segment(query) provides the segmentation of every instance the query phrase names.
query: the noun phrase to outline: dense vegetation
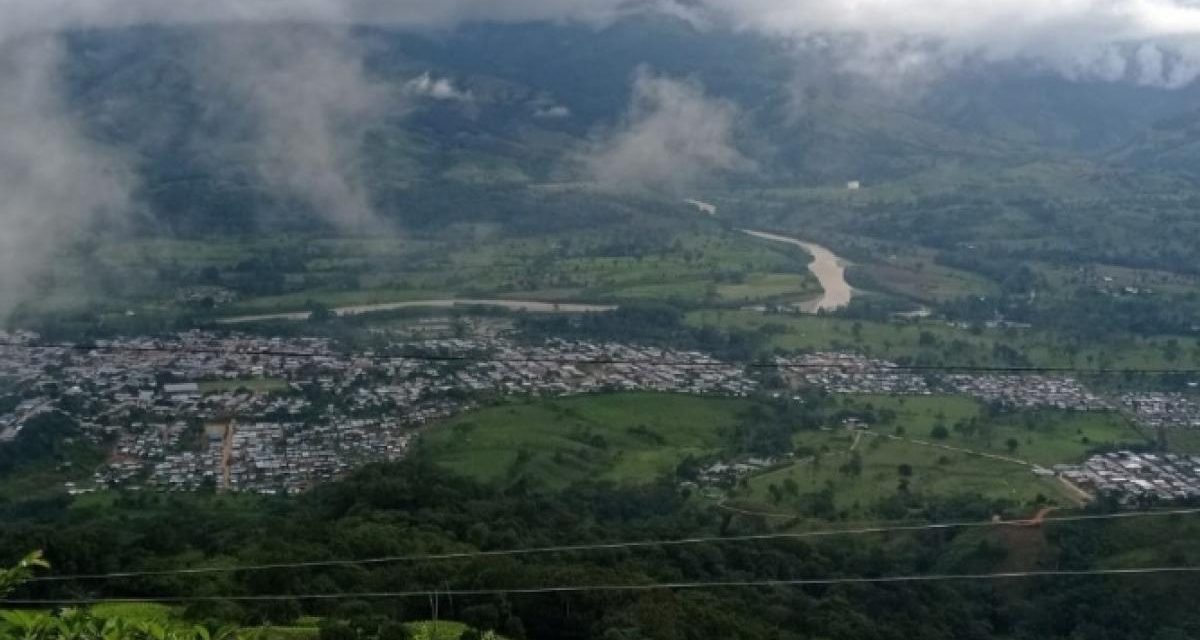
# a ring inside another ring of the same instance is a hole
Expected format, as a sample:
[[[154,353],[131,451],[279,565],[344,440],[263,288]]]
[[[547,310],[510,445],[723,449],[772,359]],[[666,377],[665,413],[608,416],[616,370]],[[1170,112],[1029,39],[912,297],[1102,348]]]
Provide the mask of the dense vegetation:
[[[670,484],[628,487],[582,483],[558,493],[535,492],[519,485],[497,490],[445,475],[418,458],[406,464],[367,468],[348,479],[294,500],[205,495],[123,495],[46,503],[36,512],[4,519],[0,542],[10,557],[30,545],[43,547],[58,573],[92,573],[214,564],[229,566],[326,558],[349,558],[759,532],[768,530],[760,520],[693,508]],[[1144,577],[1128,578],[1069,578],[991,583],[706,589],[690,591],[600,592],[441,598],[441,616],[481,620],[514,638],[1003,638],[1187,638],[1200,630],[1195,610],[1183,601],[1194,589],[1194,577]],[[42,597],[57,594],[120,596],[288,594],[605,584],[983,571],[1041,567],[1077,568],[1195,562],[1197,555],[1195,519],[1181,517],[1134,523],[1088,523],[996,532],[945,531],[895,536],[851,536],[815,541],[721,544],[404,563],[31,584],[21,589],[21,596]],[[186,609],[190,619],[287,625],[303,613],[338,619],[366,610],[396,621],[430,617],[428,598],[356,600],[349,595],[342,601],[195,602]],[[946,504],[945,516],[972,514]]]

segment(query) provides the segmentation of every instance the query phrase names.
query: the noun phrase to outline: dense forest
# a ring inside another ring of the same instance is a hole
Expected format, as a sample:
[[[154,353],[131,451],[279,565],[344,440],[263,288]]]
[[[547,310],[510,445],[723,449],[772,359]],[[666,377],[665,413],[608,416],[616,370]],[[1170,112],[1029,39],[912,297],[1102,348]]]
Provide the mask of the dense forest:
[[[32,548],[42,548],[58,574],[86,574],[214,565],[227,566],[579,544],[764,533],[773,530],[758,518],[722,514],[697,505],[668,482],[639,488],[586,484],[553,494],[518,484],[504,489],[479,486],[441,473],[417,456],[406,463],[365,468],[347,479],[294,499],[220,495],[127,494],[73,502],[64,497],[5,510],[0,541],[6,557],[15,560]],[[1195,520],[1185,516],[1134,523],[1092,522],[1022,529],[956,530],[733,543],[712,542],[672,546],[335,566],[31,583],[15,594],[24,598],[180,596],[217,597],[188,605],[187,617],[203,623],[285,624],[306,613],[336,620],[371,614],[398,621],[430,618],[430,598],[353,598],[305,600],[301,594],[493,589],[696,581],[765,580],[1119,566],[1136,556],[1139,566],[1195,561],[1200,553]],[[579,592],[441,598],[440,616],[470,620],[514,638],[614,639],[789,638],[1012,638],[1165,639],[1195,637],[1200,631],[1200,617],[1188,602],[1196,578],[1183,576],[1078,577],[918,584]],[[983,517],[971,504],[946,504],[937,518]],[[298,596],[279,600],[241,602],[219,598],[249,595]]]

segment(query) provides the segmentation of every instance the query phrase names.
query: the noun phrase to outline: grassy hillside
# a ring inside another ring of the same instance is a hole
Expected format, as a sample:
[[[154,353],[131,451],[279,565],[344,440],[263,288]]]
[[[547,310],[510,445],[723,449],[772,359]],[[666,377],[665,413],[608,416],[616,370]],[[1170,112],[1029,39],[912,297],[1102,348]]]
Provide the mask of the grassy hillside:
[[[1085,340],[1062,331],[1055,332],[1033,329],[969,328],[941,321],[878,321],[785,314],[766,314],[753,311],[729,309],[711,309],[688,312],[686,319],[689,325],[755,333],[763,339],[767,347],[788,350],[850,350],[888,359],[929,364],[973,366],[1002,366],[1026,363],[1037,366],[1096,368],[1146,368],[1169,369],[1200,362],[1200,353],[1193,338],[1182,336],[1109,336],[1101,340]]]
[[[511,482],[523,478],[552,488],[584,480],[606,480],[624,484],[646,483],[663,474],[673,474],[678,463],[688,455],[702,456],[718,452],[723,446],[721,431],[735,426],[752,403],[745,400],[640,393],[601,395],[563,399],[508,403],[463,415],[429,431],[422,440],[434,461],[450,470],[484,482]]]
[[[1074,506],[1079,496],[1052,478],[1039,478],[1032,473],[1033,466],[1080,462],[1095,448],[1147,444],[1121,414],[1033,411],[988,416],[982,403],[960,396],[893,396],[863,395],[842,398],[844,410],[868,410],[892,416],[862,435],[836,427],[826,431],[804,431],[796,434],[797,460],[781,468],[751,477],[747,485],[735,491],[727,504],[750,511],[804,515],[835,512],[854,518],[875,512],[889,502],[917,504],[916,495],[947,500],[974,495],[1018,505],[1031,505],[1043,501],[1062,506]],[[945,429],[948,437],[938,438],[931,434],[937,426]]]
[[[1068,506],[1070,497],[1055,479],[1037,478],[1028,468],[1018,465],[876,436],[863,436],[856,446],[854,435],[835,434],[824,437],[810,437],[803,440],[809,444],[829,449],[815,462],[810,459],[753,477],[746,489],[736,492],[728,505],[746,510],[804,515],[819,515],[815,510],[816,495],[828,491],[833,512],[852,518],[860,518],[894,496],[921,495],[951,499],[961,496],[983,496],[985,500],[1000,500],[1019,505],[1033,504],[1040,498]],[[796,485],[798,495],[785,494],[776,502],[769,488],[787,486],[789,480]],[[857,458],[862,466],[858,472],[848,471],[851,458]],[[909,468],[901,472],[901,464]]]

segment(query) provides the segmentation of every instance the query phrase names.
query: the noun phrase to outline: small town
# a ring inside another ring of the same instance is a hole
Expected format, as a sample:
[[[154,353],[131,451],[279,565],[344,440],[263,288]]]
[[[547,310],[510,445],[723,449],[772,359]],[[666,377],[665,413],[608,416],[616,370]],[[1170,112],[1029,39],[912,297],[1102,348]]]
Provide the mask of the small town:
[[[468,338],[429,338],[390,343],[373,351],[342,353],[324,338],[265,338],[192,331],[165,338],[133,338],[82,345],[41,345],[34,334],[18,333],[2,336],[0,375],[20,399],[0,419],[0,443],[13,440],[32,419],[45,412],[62,412],[77,421],[83,434],[112,453],[90,483],[71,483],[66,490],[76,494],[116,487],[185,491],[203,488],[264,493],[297,493],[369,462],[402,459],[421,427],[474,408],[489,398],[520,395],[564,396],[609,391],[649,391],[745,397],[759,390],[761,368],[722,362],[706,353],[618,343],[600,343],[552,339],[531,347],[497,335]],[[1111,402],[1070,378],[985,374],[926,375],[905,370],[894,363],[850,353],[812,353],[773,361],[792,387],[816,387],[835,394],[961,394],[1012,407],[1087,411],[1126,408],[1144,426],[1193,428],[1200,424],[1200,405],[1177,395],[1129,394]]]
[[[1192,398],[1180,393],[1134,393],[1122,395],[1121,405],[1135,415],[1139,423],[1149,428],[1156,429],[1160,427],[1173,428],[1200,429],[1200,404]]]
[[[1102,495],[1110,495],[1126,506],[1141,506],[1149,503],[1194,500],[1200,497],[1200,457],[1171,454],[1135,453],[1128,450],[1092,456],[1081,465],[1056,465],[1053,471],[1082,489]]]
[[[905,371],[893,363],[850,353],[814,353],[788,358],[777,358],[775,362],[786,371],[797,384],[822,388],[832,393],[849,394],[887,394],[926,395],[941,393],[969,395],[985,402],[996,402],[1016,408],[1035,408],[1040,407],[1081,411],[1108,410],[1114,408],[1112,403],[1089,390],[1073,378],[1030,375],[962,374],[938,375]]]
[[[85,348],[63,345],[35,349],[35,336],[21,333],[5,337],[0,375],[31,395],[0,419],[0,442],[13,440],[31,419],[44,412],[59,411],[70,415],[93,442],[112,445],[112,459],[90,485],[74,484],[66,488],[74,494],[118,486],[194,490],[207,485],[226,490],[295,493],[365,463],[402,458],[419,426],[474,408],[477,398],[489,395],[567,395],[605,391],[648,391],[746,396],[757,390],[759,383],[738,366],[723,364],[703,353],[626,345],[557,341],[523,349],[504,339],[436,339],[391,345],[388,350],[409,355],[336,354],[326,340],[213,336],[195,331],[166,339],[103,340]]]

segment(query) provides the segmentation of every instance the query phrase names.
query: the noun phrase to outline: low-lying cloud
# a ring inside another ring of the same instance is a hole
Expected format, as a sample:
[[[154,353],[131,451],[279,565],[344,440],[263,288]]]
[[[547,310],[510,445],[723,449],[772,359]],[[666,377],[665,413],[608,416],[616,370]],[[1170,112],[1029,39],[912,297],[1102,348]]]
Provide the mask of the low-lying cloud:
[[[896,2],[890,0],[718,0],[712,3],[736,28],[750,30],[815,46],[835,47],[850,69],[867,73],[902,73],[957,66],[972,60],[988,62],[1022,60],[1074,79],[1134,82],[1145,85],[1175,88],[1191,83],[1200,71],[1200,5],[1192,0],[919,0]]]
[[[363,67],[363,54],[341,27],[293,27],[261,30],[207,31],[196,62],[198,80],[215,93],[228,96],[248,109],[252,136],[231,160],[253,166],[264,186],[277,200],[296,203],[342,231],[366,231],[381,223],[372,206],[363,171],[361,147],[369,127],[387,114],[388,108],[401,109],[388,87],[369,78]]]
[[[344,25],[369,24],[408,27],[442,27],[466,21],[577,21],[601,25],[632,13],[656,12],[681,16],[697,24],[726,25],[810,46],[850,45],[840,50],[849,70],[871,74],[923,73],[971,61],[1024,60],[1072,78],[1132,82],[1150,86],[1177,87],[1191,83],[1200,73],[1200,5],[1194,0],[911,0],[639,0],[458,0],[450,2],[427,0],[293,0],[211,0],[207,2],[166,2],[155,0],[0,0],[0,39],[17,34],[75,28],[155,24],[278,22],[309,22]]]
[[[458,89],[449,78],[434,78],[430,72],[426,72],[404,83],[404,93],[411,96],[421,98],[428,98],[436,100],[457,101],[470,101],[473,97],[470,92]]]
[[[695,83],[657,75],[644,69],[634,77],[631,103],[627,113],[618,127],[602,136],[582,159],[587,178],[604,188],[612,190],[654,190],[680,193],[704,179],[720,173],[749,168],[750,162],[736,148],[733,141],[737,109],[732,103],[708,97],[701,86]]]
[[[67,111],[61,85],[56,80],[63,53],[59,42],[51,37],[37,37],[0,46],[0,86],[4,99],[0,101],[0,302],[0,318],[6,317],[15,305],[35,292],[45,295],[45,285],[61,252],[98,228],[111,230],[120,225],[131,210],[129,198],[133,181],[132,173],[122,157],[89,138]]]

